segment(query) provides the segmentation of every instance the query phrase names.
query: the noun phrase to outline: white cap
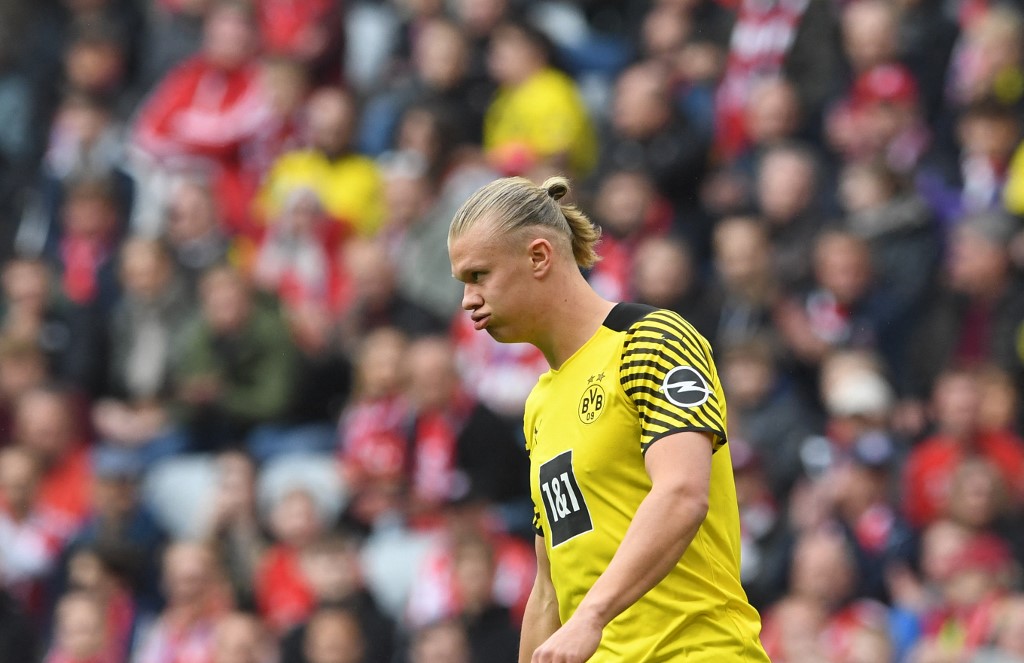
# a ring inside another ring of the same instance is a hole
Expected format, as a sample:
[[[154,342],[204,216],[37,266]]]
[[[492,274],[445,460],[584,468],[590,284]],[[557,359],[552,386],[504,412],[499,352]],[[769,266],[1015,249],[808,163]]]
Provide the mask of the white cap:
[[[825,405],[829,414],[835,416],[884,416],[892,408],[894,401],[894,392],[885,379],[875,372],[864,370],[857,370],[839,376],[824,395]]]

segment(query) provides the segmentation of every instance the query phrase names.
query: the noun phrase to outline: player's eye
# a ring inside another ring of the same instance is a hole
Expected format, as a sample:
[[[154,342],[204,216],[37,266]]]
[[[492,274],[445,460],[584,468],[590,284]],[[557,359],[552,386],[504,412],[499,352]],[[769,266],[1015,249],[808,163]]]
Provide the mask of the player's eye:
[[[478,283],[484,272],[480,271],[474,271],[470,273],[470,281],[474,283]]]

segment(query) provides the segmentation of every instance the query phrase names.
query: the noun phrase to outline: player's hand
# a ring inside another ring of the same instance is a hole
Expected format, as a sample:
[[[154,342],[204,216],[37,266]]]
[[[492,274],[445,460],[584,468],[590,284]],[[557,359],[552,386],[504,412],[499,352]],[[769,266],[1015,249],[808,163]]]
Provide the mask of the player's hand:
[[[534,652],[531,663],[585,663],[596,651],[600,643],[603,626],[595,620],[589,620],[579,615],[575,615],[554,633]]]

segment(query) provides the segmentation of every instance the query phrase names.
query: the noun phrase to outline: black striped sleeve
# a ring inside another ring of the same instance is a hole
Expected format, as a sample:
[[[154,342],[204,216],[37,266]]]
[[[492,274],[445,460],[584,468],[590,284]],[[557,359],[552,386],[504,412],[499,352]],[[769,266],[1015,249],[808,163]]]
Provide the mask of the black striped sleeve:
[[[629,328],[621,357],[620,380],[623,388],[638,410],[641,424],[641,448],[644,453],[657,439],[686,430],[711,433],[715,452],[726,441],[724,400],[709,344],[685,319],[673,312],[660,310],[651,313],[638,320]]]

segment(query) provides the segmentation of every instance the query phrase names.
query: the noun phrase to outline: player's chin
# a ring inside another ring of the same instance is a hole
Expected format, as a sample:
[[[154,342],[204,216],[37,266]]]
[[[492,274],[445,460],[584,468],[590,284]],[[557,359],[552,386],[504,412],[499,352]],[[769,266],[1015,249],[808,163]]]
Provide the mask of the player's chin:
[[[501,325],[497,325],[492,322],[484,330],[495,340],[502,343],[513,343],[522,342],[522,339],[517,338],[513,331],[506,327]]]

